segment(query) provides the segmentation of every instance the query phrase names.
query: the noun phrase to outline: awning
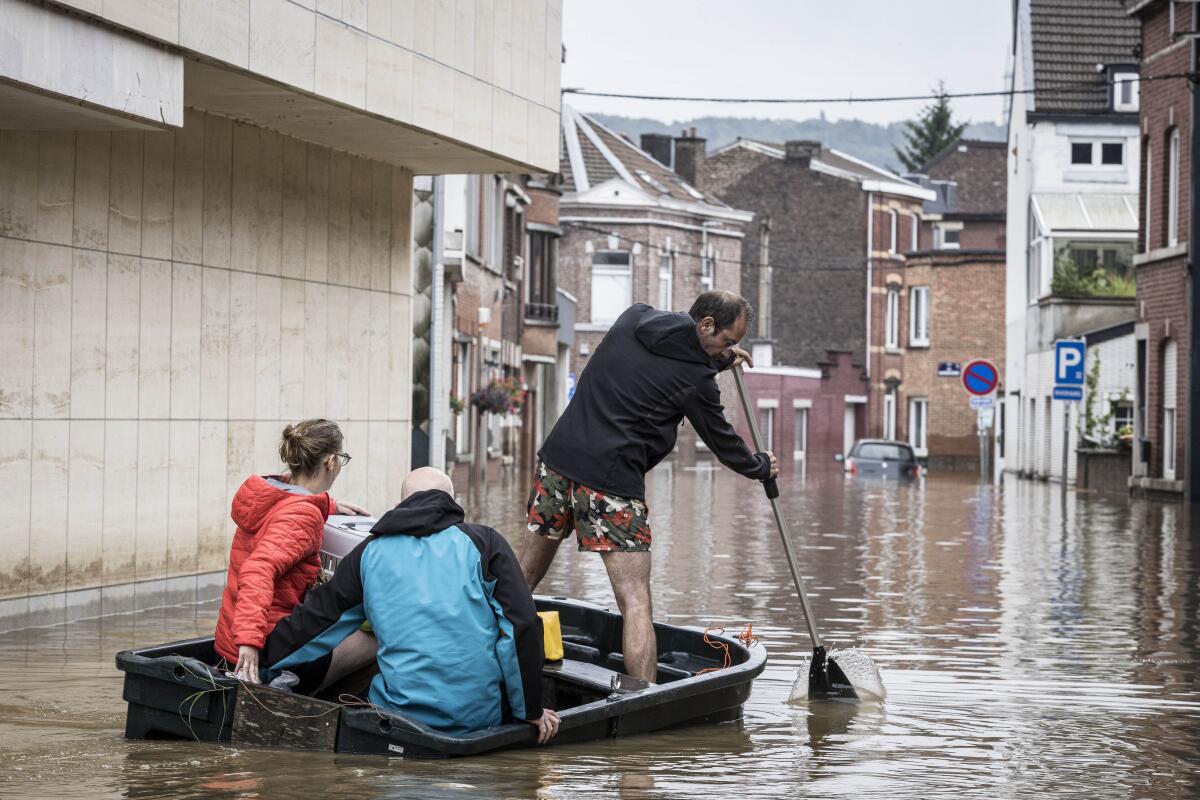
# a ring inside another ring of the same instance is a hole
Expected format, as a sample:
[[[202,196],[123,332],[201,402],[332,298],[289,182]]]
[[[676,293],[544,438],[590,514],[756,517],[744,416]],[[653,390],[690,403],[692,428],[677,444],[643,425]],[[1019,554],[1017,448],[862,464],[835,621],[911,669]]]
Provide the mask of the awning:
[[[1138,229],[1138,216],[1136,210],[1138,198],[1137,194],[1063,194],[1035,193],[1032,197],[1033,208],[1043,235],[1061,231],[1087,231],[1121,233],[1136,233]]]

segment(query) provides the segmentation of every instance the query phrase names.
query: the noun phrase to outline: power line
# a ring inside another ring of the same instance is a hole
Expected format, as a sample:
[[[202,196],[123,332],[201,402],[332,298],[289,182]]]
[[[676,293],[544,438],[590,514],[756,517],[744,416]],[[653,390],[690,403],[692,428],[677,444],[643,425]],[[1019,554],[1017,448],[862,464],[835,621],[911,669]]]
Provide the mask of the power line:
[[[562,88],[562,94],[635,100],[725,103],[738,104],[799,104],[870,103],[969,98],[996,97],[1032,94],[1054,95],[1058,94],[1089,93],[1110,87],[1118,83],[1137,83],[1185,78],[1193,79],[1195,74],[1186,72],[1154,76],[1141,76],[1119,80],[1070,82],[1030,89],[1011,89],[1007,90],[916,95],[855,97],[789,98],[708,97],[632,94],[593,91],[579,88]]]

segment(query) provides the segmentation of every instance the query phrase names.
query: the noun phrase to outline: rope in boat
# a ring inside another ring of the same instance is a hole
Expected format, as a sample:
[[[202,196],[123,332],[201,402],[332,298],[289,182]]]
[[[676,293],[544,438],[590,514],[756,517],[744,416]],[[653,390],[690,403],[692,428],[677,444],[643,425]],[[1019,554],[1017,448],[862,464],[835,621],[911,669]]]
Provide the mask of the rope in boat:
[[[703,640],[709,647],[722,651],[722,666],[703,669],[695,673],[699,675],[722,670],[732,666],[732,656],[729,645],[719,639],[710,638],[710,633],[719,636],[725,634],[725,627],[709,626],[704,631]],[[758,638],[753,632],[752,623],[747,623],[736,637],[745,647],[750,648],[758,643]]]

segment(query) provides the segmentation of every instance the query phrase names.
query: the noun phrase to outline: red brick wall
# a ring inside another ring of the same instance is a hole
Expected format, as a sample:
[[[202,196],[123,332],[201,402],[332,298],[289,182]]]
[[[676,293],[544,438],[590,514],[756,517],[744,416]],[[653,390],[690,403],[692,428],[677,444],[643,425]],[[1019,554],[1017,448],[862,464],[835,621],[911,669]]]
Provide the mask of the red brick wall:
[[[1147,324],[1146,355],[1146,419],[1144,435],[1152,441],[1148,475],[1161,478],[1163,463],[1163,355],[1168,338],[1177,343],[1176,479],[1184,478],[1184,444],[1187,439],[1188,394],[1188,304],[1189,292],[1185,254],[1142,264],[1136,268],[1138,321]],[[1149,233],[1151,250],[1167,247],[1168,162],[1168,136],[1174,126],[1180,134],[1179,163],[1178,243],[1187,242],[1190,207],[1189,188],[1190,94],[1187,82],[1179,78],[1141,82],[1142,170],[1139,204],[1140,229],[1139,251],[1146,247],[1146,177],[1150,176],[1151,202]],[[1156,3],[1142,17],[1143,77],[1152,77],[1188,71],[1189,46],[1176,46],[1169,30],[1168,3]],[[1176,4],[1176,30],[1191,30],[1193,12],[1186,4]],[[1146,145],[1150,145],[1151,159],[1145,161]]]
[[[925,397],[929,399],[928,448],[930,460],[950,459],[977,461],[976,412],[970,408],[968,398],[959,378],[937,377],[937,365],[941,362],[956,362],[964,365],[973,358],[987,358],[1003,370],[1005,351],[1005,335],[1002,308],[997,306],[1004,296],[1005,276],[1005,252],[997,250],[989,254],[949,251],[939,252],[909,259],[906,274],[907,287],[930,286],[930,346],[926,348],[907,347],[904,359],[904,381],[898,392],[898,435],[908,438],[907,403],[908,397]],[[906,315],[903,321],[903,340],[908,343],[908,326]]]

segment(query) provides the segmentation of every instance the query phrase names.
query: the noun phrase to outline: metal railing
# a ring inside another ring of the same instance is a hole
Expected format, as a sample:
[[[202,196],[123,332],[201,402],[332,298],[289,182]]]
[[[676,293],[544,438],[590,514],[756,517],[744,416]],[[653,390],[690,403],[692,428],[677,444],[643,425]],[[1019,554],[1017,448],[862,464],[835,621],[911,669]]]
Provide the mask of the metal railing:
[[[557,304],[527,302],[525,305],[525,317],[527,320],[543,322],[557,322],[558,318],[558,309]]]

